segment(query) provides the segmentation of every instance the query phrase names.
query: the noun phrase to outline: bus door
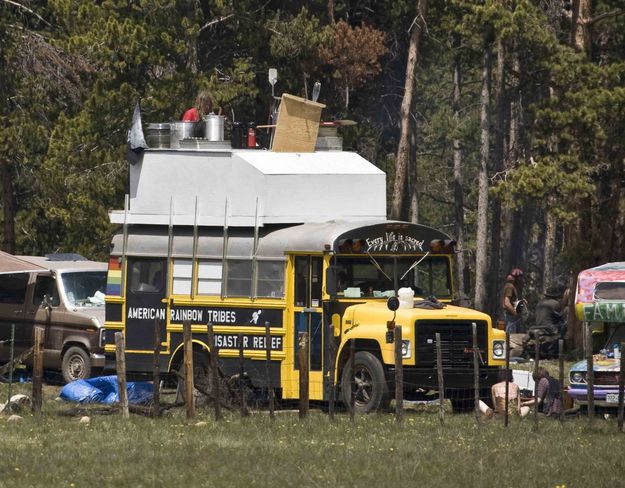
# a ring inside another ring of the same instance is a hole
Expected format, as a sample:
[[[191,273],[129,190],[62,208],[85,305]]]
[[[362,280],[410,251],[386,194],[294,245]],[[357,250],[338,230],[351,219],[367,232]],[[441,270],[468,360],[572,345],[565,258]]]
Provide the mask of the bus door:
[[[293,299],[294,305],[294,368],[299,371],[299,332],[307,332],[309,339],[309,385],[310,399],[317,400],[323,399],[323,332],[322,293],[322,280],[323,260],[322,256],[297,256],[294,258],[295,278],[294,295]]]
[[[167,306],[163,300],[166,296],[167,260],[163,258],[140,258],[128,257],[126,284],[126,301],[125,334],[126,348],[127,352],[153,353],[154,347],[154,328],[156,318],[160,319],[162,341],[166,341],[166,320]],[[150,359],[145,365],[149,365]]]

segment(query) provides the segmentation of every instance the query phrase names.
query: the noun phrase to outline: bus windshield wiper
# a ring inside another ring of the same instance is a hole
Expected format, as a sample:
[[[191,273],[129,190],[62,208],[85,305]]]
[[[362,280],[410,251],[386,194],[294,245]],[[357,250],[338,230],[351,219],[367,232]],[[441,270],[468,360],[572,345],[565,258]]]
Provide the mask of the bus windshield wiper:
[[[388,280],[392,282],[393,281],[392,278],[387,275],[382,268],[369,252],[367,250],[367,254],[374,265]]]
[[[400,278],[400,281],[403,280],[408,273],[419,264],[428,256],[430,252],[428,250],[424,256],[414,262],[406,271]]]

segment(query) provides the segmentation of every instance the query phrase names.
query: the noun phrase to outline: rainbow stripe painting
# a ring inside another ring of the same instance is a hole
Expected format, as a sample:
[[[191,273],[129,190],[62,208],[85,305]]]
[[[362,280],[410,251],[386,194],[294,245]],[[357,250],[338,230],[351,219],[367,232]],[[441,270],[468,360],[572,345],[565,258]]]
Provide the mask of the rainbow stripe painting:
[[[107,281],[106,294],[110,296],[121,296],[121,269],[120,258],[116,257],[111,257],[109,260]]]

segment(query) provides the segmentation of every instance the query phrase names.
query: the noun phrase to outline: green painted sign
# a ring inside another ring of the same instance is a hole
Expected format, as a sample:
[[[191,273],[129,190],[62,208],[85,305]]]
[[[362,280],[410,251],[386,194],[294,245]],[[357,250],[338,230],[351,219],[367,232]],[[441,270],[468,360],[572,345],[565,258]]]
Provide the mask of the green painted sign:
[[[588,304],[583,304],[583,311],[584,321],[591,322],[625,322],[625,302],[600,302],[602,303]]]

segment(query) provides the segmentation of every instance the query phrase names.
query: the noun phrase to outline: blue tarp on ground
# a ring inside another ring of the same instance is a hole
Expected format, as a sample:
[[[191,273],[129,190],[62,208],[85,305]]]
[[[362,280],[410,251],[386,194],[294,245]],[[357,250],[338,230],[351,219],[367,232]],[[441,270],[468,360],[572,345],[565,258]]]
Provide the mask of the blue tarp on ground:
[[[85,380],[76,380],[65,385],[60,392],[60,397],[64,400],[77,403],[97,403],[110,404],[119,402],[119,396],[117,376],[108,376],[96,377]],[[153,386],[152,382],[127,382],[127,388],[128,400],[129,404],[145,404],[151,402],[153,398]]]

